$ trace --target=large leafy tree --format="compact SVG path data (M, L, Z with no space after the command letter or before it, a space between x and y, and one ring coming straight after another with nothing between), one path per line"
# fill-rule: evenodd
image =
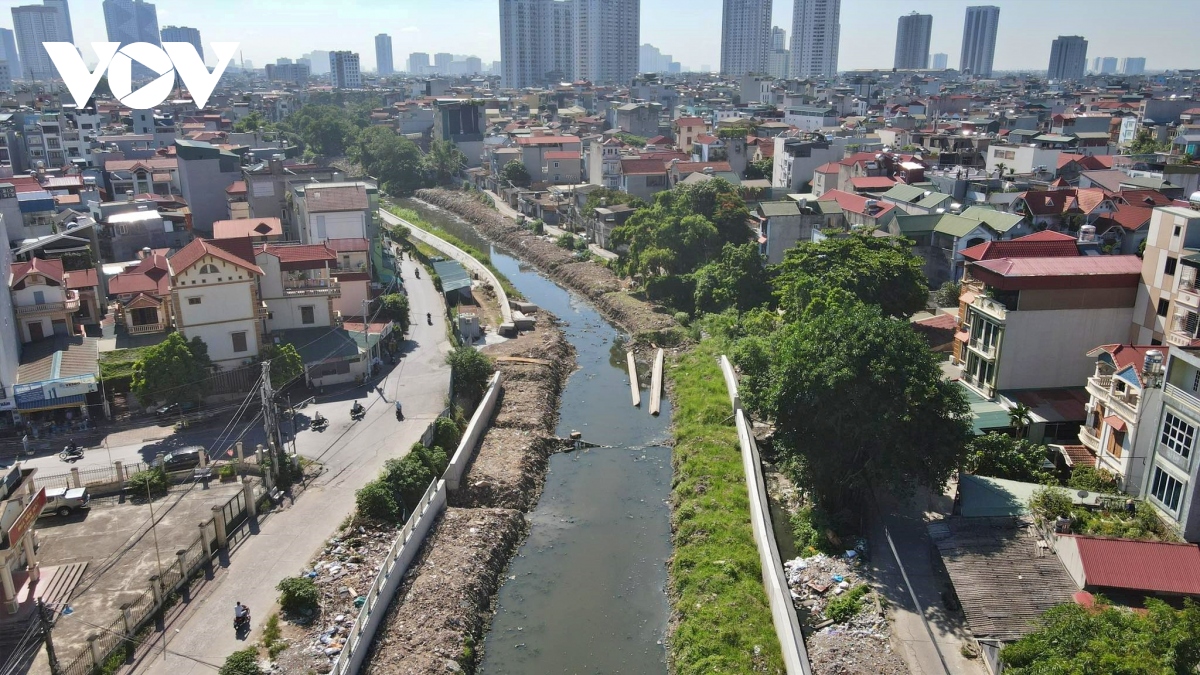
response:
M749 163L745 171L745 177L748 179L764 179L771 180L773 177L773 160L769 158L762 159L753 161Z
M340 105L307 105L300 108L284 122L284 126L298 135L309 149L316 154L328 156L340 156L345 154L356 138L360 126L352 115Z
M835 291L811 308L801 321L788 322L770 338L759 358L739 363L750 376L743 388L749 403L776 423L778 445L785 457L792 459L818 499L835 508L861 503L859 498L873 487L902 491L914 482L931 487L940 486L961 463L970 431L968 402L954 383L944 380L936 358L907 322L884 316L878 308L858 302L843 291Z
M379 307L379 316L385 320L392 321L399 325L401 334L407 333L411 323L409 300L407 296L399 293L380 296L376 301Z
M374 126L366 129L358 135L355 143L351 148L349 156L363 166L366 171L380 180L387 191L396 194L409 194L422 186L423 172L423 159L419 148L411 141L386 127Z
M445 184L467 164L467 159L464 153L450 140L435 140L431 143L429 152L423 158L423 164L426 170L433 175L438 184Z
M836 288L848 291L864 303L878 306L886 316L908 317L924 308L928 298L928 288L920 259L913 255L910 241L857 235L843 238L832 238L816 243L804 243L788 251L783 261L776 267L775 291L781 307L794 316L798 316L813 299L827 289Z
M523 163L518 160L511 160L501 168L499 176L500 180L518 187L528 187L533 182L529 172L526 168Z
M1097 607L1090 608L1075 604L1065 604L1050 609L1041 617L1039 629L1004 648L1000 655L1007 675L1183 675L1195 673L1200 665L1200 607L1193 600L1184 600L1182 609L1174 609L1160 600L1149 598L1145 601L1145 614L1105 605L1101 597Z
M303 360L293 344L284 344L278 345L269 345L260 352L260 360L271 362L270 371L271 385L273 389L281 389L303 374Z
M747 223L748 211L736 188L725 180L716 179L680 187L656 194L653 205L638 211L627 221L613 230L612 239L615 245L628 247L628 252L621 259L627 273L646 276L687 274L694 271L716 257L725 244L741 245L749 242L751 233Z
M695 309L699 312L719 313L729 308L745 311L766 304L770 299L770 286L762 258L755 244L745 244L738 246L726 243L717 259L705 265L694 273L695 287Z
M179 332L169 334L166 340L146 350L135 365L130 389L143 404L151 404L163 401L172 403L196 400L206 392L209 362L206 349L191 349L200 338L195 338L190 345Z
M452 387L455 394L468 401L477 402L481 399L494 369L493 361L481 352L469 346L461 345L448 355L446 361L451 367Z
M1134 139L1130 144L1128 149L1129 153L1134 155L1149 154L1168 151L1170 148L1170 143L1161 143L1156 140L1153 133L1148 129L1143 128L1138 131Z
M1025 439L1018 439L1006 434L990 433L975 437L969 442L965 462L965 469L973 474L1011 480L1040 483L1055 482L1053 472L1043 468L1049 453L1045 445L1035 444Z

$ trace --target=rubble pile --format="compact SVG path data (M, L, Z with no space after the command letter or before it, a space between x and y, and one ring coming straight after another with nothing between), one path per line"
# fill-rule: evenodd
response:
M785 561L784 566L790 591L806 634L806 646L814 675L908 675L908 669L890 645L890 625L873 590L860 598L860 610L845 623L836 623L825 615L829 602L870 581L859 550L851 550L840 556L817 555Z

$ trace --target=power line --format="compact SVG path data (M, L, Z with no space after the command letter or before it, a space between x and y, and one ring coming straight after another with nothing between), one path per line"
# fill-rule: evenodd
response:
M88 626L119 636L121 641L132 643L135 648L147 644L149 638L141 641L136 640L134 636L127 635L121 632L111 630L110 628L98 625L77 617L74 612L71 615L73 621L78 621ZM203 660L192 656L170 650L163 648L166 653L184 658L195 662L215 670L220 670L221 666Z

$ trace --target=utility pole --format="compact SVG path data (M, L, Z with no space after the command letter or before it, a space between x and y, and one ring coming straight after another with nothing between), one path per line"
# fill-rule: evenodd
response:
M268 449L270 449L273 441L278 445L273 393L270 374L271 364L270 360L265 360L261 364L262 368L261 387L260 391L264 422L264 429L268 443ZM275 457L272 452L272 470L274 470Z
M45 645L49 664L52 675L60 675L61 671L52 642L51 631L51 625L46 614L48 610L45 606L44 602L39 598L37 601L37 609L38 617L41 627L42 636L45 641Z
M363 306L364 342L366 349L367 362L366 369L366 379L370 378L372 374L372 364L371 347L369 339L369 300L364 299L362 302Z

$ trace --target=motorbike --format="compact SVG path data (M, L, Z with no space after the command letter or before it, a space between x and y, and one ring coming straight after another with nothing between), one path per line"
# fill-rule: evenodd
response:
M431 313L427 313L427 321L428 325L432 325Z
M67 446L59 455L60 460L73 463L73 462L83 458L84 453L83 448Z
M358 407L356 408L352 408L350 414L353 421L362 420L365 416L365 407Z
M398 421L403 421L404 417L401 406L397 404L395 409L396 415Z
M234 625L235 633L240 636L243 631L249 633L251 622L249 611L245 615L240 617L235 616Z
M312 430L320 432L323 431L327 428L328 424L328 420L323 417L317 417L312 421L311 426Z
M415 272L415 276L418 280L420 277L419 268L417 268L413 271Z

